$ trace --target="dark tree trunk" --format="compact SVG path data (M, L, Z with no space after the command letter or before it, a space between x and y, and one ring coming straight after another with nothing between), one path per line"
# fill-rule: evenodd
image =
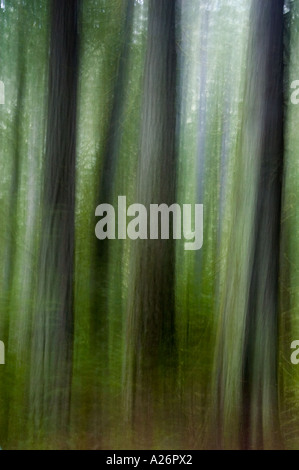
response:
M283 125L284 121L283 104L283 0L276 0L269 2L254 0L252 5L253 43L251 62L254 72L259 78L259 87L255 92L259 94L261 115L259 177L257 184L257 195L255 217L253 260L246 329L246 343L244 353L245 361L244 379L245 447L266 448L279 445L278 424L277 356L278 342L278 310L280 238L281 202L283 165Z
M221 287L220 311L216 345L213 392L215 399L212 413L216 413L213 434L217 439L216 447L227 448L272 448L280 445L278 418L277 356L278 340L278 281L279 271L281 200L283 165L283 126L284 122L283 103L283 41L284 37L283 16L283 0L264 1L253 0L250 21L251 31L248 52L243 121L238 149L234 190L234 204L232 212L232 226L226 264L225 285Z
M104 148L100 182L99 183L96 205L107 203L113 204L113 190L117 165L117 158L120 150L121 136L121 127L124 117L125 94L127 83L128 69L128 65L132 35L134 12L134 2L131 0L127 0L123 8L123 15L124 19L117 71L113 91L113 97L106 139L106 143ZM92 276L93 289L92 290L92 337L101 340L97 335L99 330L106 331L102 323L106 319L99 319L98 315L98 311L107 312L108 309L107 302L108 297L107 292L108 281L109 249L110 243L108 239L99 241L95 239L95 247L93 259Z
M47 432L65 432L69 417L71 382L73 335L73 280L74 246L75 190L76 137L77 80L78 76L78 22L79 0L52 0L51 40L50 44L48 118L46 141L45 173L40 258L38 278L38 310L36 314L35 335L33 345L33 373L32 390L35 406L35 422L38 427L47 428Z
M107 391L107 378L109 374L108 363L109 365L107 333L109 329L109 301L111 254L111 248L115 242L107 239L99 241L95 236L94 240L91 273L91 285L90 344L93 351L92 358L93 368L97 371L92 379L92 383L89 388L92 395L90 402L95 401L89 412L91 422L95 422L94 438L98 446L103 437L102 428L105 424L103 416L105 412L103 405ZM134 13L134 1L128 0L122 2L121 8L122 18L119 47L115 53L117 54L116 72L112 89L112 98L109 111L109 118L103 151L100 157L100 176L97 190L95 206L106 203L113 204L113 191L115 180L122 135L122 124L125 118L126 89L128 85L128 79L130 52L132 40ZM121 303L121 294L118 299Z
M134 411L135 421L143 422L145 427L144 431L149 435L151 418L155 414L153 394L159 387L165 401L170 400L164 385L171 382L176 363L175 326L175 246L173 240L160 240L137 240L133 242L133 260L129 312L128 347L128 359L129 363L128 382L129 409ZM176 122L176 36L175 32L176 0L149 0L148 34L143 93L144 94L141 136L141 147L138 172L136 202L143 204L148 210L151 203L164 203L169 205L176 202L176 172L177 164L175 138Z

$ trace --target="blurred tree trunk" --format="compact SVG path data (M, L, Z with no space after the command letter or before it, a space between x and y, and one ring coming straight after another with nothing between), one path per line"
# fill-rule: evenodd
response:
M281 201L283 165L283 132L284 124L283 101L283 47L284 37L283 0L277 0L270 2L262 2L254 0L252 6L253 49L251 60L251 64L258 80L258 88L255 92L260 94L261 105L260 109L259 172L257 183L257 193L255 213L253 260L246 327L244 383L245 447L262 448L281 446L278 433L278 389L277 378L278 314L280 239Z
M104 405L107 401L109 382L109 343L107 335L110 327L109 318L109 309L110 275L112 266L111 247L115 244L114 240L105 239L100 241L94 237L91 271L91 292L90 341L92 353L92 362L95 372L89 390L92 395L90 402L95 401L90 411L90 421L94 423L94 433L93 437L98 447L103 440L102 427L106 425L103 417L108 415ZM109 105L109 117L103 150L99 156L100 164L100 176L96 190L96 197L95 206L106 203L113 204L114 188L122 135L122 127L125 117L126 90L128 86L128 78L130 54L132 40L134 13L134 0L123 0L119 2L121 15L121 22L119 46L114 52L115 62L115 73L111 80L111 101ZM117 285L116 281L113 287L117 293Z
M157 400L153 400L153 395L159 388L164 404L171 398L165 388L166 381L171 388L173 374L176 364L175 325L175 246L173 240L138 240L134 241L132 274L128 318L129 325L127 338L129 363L128 380L128 407L132 410L135 422L142 423L144 432L150 439L150 426L153 415L159 411L155 407ZM176 202L176 173L177 163L175 139L176 121L176 36L175 32L176 0L150 0L149 5L147 49L145 62L141 140L137 185L137 202L143 204L149 210L150 204L159 203L171 204Z
M113 95L105 145L102 160L101 174L96 201L96 205L106 203L113 204L113 190L117 165L117 158L120 150L121 136L121 125L124 118L124 109L128 72L128 65L132 35L134 12L134 1L128 0L124 2L123 11L123 26L116 75L113 88ZM105 334L107 325L103 327L103 321L105 323L108 307L107 303L108 299L108 295L107 291L109 271L109 249L110 243L108 239L99 241L95 239L92 273L92 316L91 320L92 326L92 341L96 341L98 348L99 344L103 344L104 338L98 337L101 332ZM99 311L106 313L99 319ZM101 354L105 355L104 349Z
M77 80L78 76L78 22L79 0L53 0L52 5L49 75L48 120L46 140L46 151L44 173L44 190L40 258L38 277L38 297L32 363L32 393L35 405L35 424L48 432L65 433L68 424L71 388L73 331L73 280L74 246L75 190L76 137Z
M238 144L238 155L234 191L234 206L232 212L232 231L227 256L226 279L222 289L216 351L214 392L215 396L214 408L217 412L217 419L212 433L218 435L217 446L223 448L272 448L280 445L278 418L277 351L278 343L278 279L279 273L281 198L283 163L283 39L284 35L283 18L283 0L264 2L253 0L251 10L251 30L247 66L248 74L245 87L244 114L240 140Z

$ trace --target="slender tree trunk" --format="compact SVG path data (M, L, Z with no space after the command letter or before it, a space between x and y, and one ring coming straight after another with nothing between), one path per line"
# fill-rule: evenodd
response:
M204 189L204 179L206 155L207 123L207 92L206 88L207 84L207 74L208 64L207 60L208 44L209 22L209 16L210 14L207 0L202 0L201 4L202 8L201 19L200 48L200 60L199 83L199 100L198 123L197 159L197 199L198 203L203 203Z
M176 365L174 284L175 280L175 246L173 240L138 240L134 241L132 257L133 261L128 322L129 324L127 340L128 346L128 385L127 394L129 410L133 410L135 423L142 424L144 432L150 438L150 426L153 415L157 412L153 395L159 386L165 404L170 397L165 386L173 375ZM176 120L176 45L175 24L176 0L149 0L148 37L145 67L143 110L141 134L141 148L139 160L137 186L137 201L149 209L151 203L164 203L169 205L176 202L176 170L177 164L175 138Z
M113 89L113 97L105 147L104 148L100 182L99 183L96 205L106 203L113 204L113 190L117 165L117 159L121 141L121 124L124 118L125 91L127 86L128 66L132 34L134 11L134 1L127 0L123 8L124 23L116 77ZM103 319L98 319L98 312L101 311L107 312L107 294L109 255L109 240L105 239L100 242L96 239L93 259L94 263L92 270L92 281L93 285L92 296L92 333L94 339L99 330L106 331L102 324ZM98 289L100 283L102 288Z
M33 355L31 392L35 407L35 424L48 432L65 433L68 424L70 404L73 336L73 276L74 252L75 183L77 82L78 72L78 22L79 0L53 0L52 5L49 76L48 123L46 140L45 173L40 260L38 278L38 292Z
M280 243L280 223L283 156L283 0L265 1L253 0L251 10L251 39L247 64L248 75L246 83L244 106L244 117L240 139L234 192L235 198L232 214L232 232L227 256L226 283L222 289L216 351L214 393L216 397L214 403L217 417L213 432L217 435L217 446L233 448L271 448L279 445L277 372L278 322L278 286Z
M115 242L105 239L100 241L94 237L93 256L91 270L91 292L90 339L93 367L96 372L92 378L92 383L89 388L92 395L90 401L89 420L94 423L94 433L93 437L97 445L101 445L101 441L103 437L102 429L106 424L104 417L107 416L107 411L103 405L107 400L107 394L109 394L109 342L107 333L110 327L109 320L109 301L111 265L111 248ZM128 82L130 51L132 40L134 13L134 1L130 0L121 1L121 10L122 16L121 20L120 41L119 47L116 52L117 56L115 68L116 72L112 89L112 97L109 112L109 118L103 151L99 158L101 162L99 183L97 190L95 206L106 203L113 204L113 191L115 180L122 135L122 124L124 120L126 97L126 89Z
M12 158L10 191L8 201L8 213L10 217L8 225L9 227L9 234L5 248L3 293L7 302L7 311L9 311L9 317L10 322L6 322L4 330L4 336L5 344L9 344L11 334L12 302L12 296L16 264L16 258L15 253L17 248L18 218L18 200L21 176L22 153L21 152L22 130L21 124L23 119L24 99L26 84L26 78L25 69L26 59L24 47L24 27L18 31L17 68L16 78L17 82L17 93L14 120L13 124L14 132L14 152ZM3 433L4 429L6 438L9 428L9 413L6 412L4 418L1 422ZM3 388L3 392L7 394L7 389L11 392L14 386L16 378L11 376L11 383L7 384ZM8 407L11 407L11 393L6 395L7 397ZM24 14L23 9L20 9L20 13Z
M256 74L260 77L261 123L259 149L260 156L255 217L253 260L246 327L247 332L244 353L245 361L244 380L244 405L246 446L255 448L272 447L279 444L278 425L277 355L278 343L278 310L280 239L281 202L283 162L283 0L277 0L270 2L262 2L254 0L252 5L253 43L252 65Z

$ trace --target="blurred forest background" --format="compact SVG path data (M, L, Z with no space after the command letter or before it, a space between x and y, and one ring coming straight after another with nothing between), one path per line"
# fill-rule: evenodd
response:
M193 449L216 448L228 449L299 448L299 367L290 363L290 343L299 337L299 107L290 103L291 81L299 78L299 1L270 0L0 0L0 80L5 84L5 104L0 106L0 336L6 347L6 364L0 366L0 447L16 449ZM127 196L127 203L204 204L204 241L201 251L184 251L184 240L98 240L95 235L95 207L103 202L117 206L117 195Z

